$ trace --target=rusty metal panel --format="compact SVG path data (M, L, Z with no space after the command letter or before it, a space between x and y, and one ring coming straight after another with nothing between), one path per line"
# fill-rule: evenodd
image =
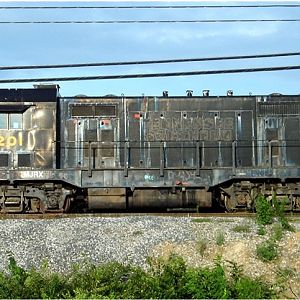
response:
M285 118L284 121L285 140L286 154L285 162L287 166L293 166L300 165L300 154L299 156L300 150L300 122L299 117L295 118Z
M128 112L130 113L129 120L129 125L128 130L130 145L130 166L134 167L138 167L142 164L144 163L143 151L142 150L143 146L142 141L142 136L143 134L141 130L142 126L141 124L143 121L140 115L142 113L134 111L136 112Z
M73 167L86 168L91 165L92 169L99 168L112 167L118 165L120 160L119 149L116 144L119 138L119 117L117 116L119 112L118 108L120 99L102 98L79 98L63 98L61 109L61 116L63 123L61 135L63 138L64 147L62 150L63 161L65 167Z
M235 116L236 118L236 141L237 139L236 148L236 165L239 166L248 167L253 166L254 162L253 163L254 152L253 154L254 149L253 144L254 131L253 124L254 123L253 116L253 111L238 111Z

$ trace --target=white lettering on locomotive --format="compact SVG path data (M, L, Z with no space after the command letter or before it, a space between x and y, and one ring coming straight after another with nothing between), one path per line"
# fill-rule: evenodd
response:
M20 174L21 178L24 179L46 179L53 178L54 176L54 172L50 171L21 171Z

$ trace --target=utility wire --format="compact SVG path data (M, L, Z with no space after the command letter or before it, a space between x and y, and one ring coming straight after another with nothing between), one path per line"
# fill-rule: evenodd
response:
M0 70L11 70L34 69L45 69L64 68L68 68L91 67L108 66L131 65L156 64L175 63L191 62L208 61L234 60L244 59L261 58L281 57L294 56L299 56L300 52L290 52L286 53L282 53L264 54L255 55L225 56L215 57L193 58L178 59L158 60L134 61L105 62L99 63L90 63L70 64L48 65L37 65L15 66L0 66Z
M215 20L212 19L208 20L97 20L75 21L77 20L71 21L70 20L64 21L0 21L0 24L128 24L147 23L145 24L154 23L231 23L266 22L299 22L300 19L215 19Z
M263 4L261 5L175 5L177 6L172 5L168 5L164 6L160 5L154 5L148 6L150 5L142 6L139 5L135 6L0 6L0 9L14 10L18 10L18 9L22 10L29 9L27 10L40 9L183 9L206 8L212 9L219 8L269 8L300 7L300 4Z
M199 71L183 72L161 73L136 74L111 75L94 76L78 77L55 77L49 78L13 79L8 79L0 80L0 84L7 83L15 83L38 82L45 82L70 81L95 80L119 79L142 78L166 77L185 76L205 75L220 74L240 73L259 72L275 71L292 70L300 70L300 65L295 66L270 67L259 68L237 69L217 70Z

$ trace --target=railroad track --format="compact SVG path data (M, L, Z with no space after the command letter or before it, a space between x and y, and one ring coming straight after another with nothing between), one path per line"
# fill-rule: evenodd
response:
M109 212L105 213L56 213L34 214L0 214L0 220L3 219L48 219L71 218L95 217L94 218L100 217L105 218L132 217L151 216L174 217L183 217L202 218L217 217L228 218L245 217L250 218L254 218L256 214L249 212L240 212L228 213L224 212L220 213L214 212L204 212L200 213L192 212L144 212L140 213L134 212ZM288 217L296 218L300 218L300 213L287 213Z

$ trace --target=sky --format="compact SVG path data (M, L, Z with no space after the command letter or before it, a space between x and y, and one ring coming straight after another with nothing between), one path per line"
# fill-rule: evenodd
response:
M0 24L0 66L59 64L108 62L190 58L296 52L300 52L300 22L272 23L230 23L174 24L170 23L156 24ZM91 96L101 96L109 94L120 95L161 95L163 90L168 90L170 96L185 95L187 89L193 90L195 95L201 95L204 89L209 89L211 95L224 96L227 90L233 90L235 95L263 95L272 93L293 94L300 94L300 70L254 73L210 75L161 78L57 82L60 86L60 93L64 96L86 95ZM206 19L284 19L300 18L300 8L281 8L171 9L156 10L144 9L135 10L123 9L45 10L0 10L0 21L19 21L98 20L177 20ZM131 66L101 67L69 69L22 70L0 71L0 79L85 76L144 73L176 72L295 65L300 65L300 56L241 60ZM67 6L78 5L85 6L176 5L259 4L300 3L300 1L252 2L203 2L171 2L122 2L71 2L16 2L0 1L0 6ZM32 83L0 84L0 88L32 88Z

